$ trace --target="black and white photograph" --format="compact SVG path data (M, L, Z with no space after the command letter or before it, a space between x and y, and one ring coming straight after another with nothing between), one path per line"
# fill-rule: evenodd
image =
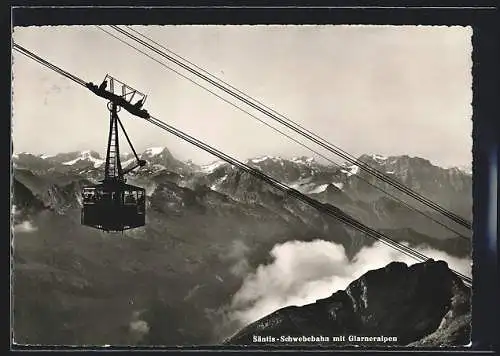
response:
M471 344L472 212L472 28L467 26L309 25L63 25L15 27L12 31L11 278L12 343L21 345L124 346L252 346L395 347L463 347Z

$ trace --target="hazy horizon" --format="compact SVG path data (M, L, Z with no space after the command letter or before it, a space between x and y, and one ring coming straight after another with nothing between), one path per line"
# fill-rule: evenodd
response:
M286 159L291 160L297 158L305 157L309 158L313 157L316 162L326 165L333 164L321 157L317 158L312 155L279 156L267 155L258 155L256 156L243 157L242 160L256 159L265 157ZM420 158L429 160L433 164L442 168L449 168L472 169L472 162L462 165L441 166L426 157L407 155L411 158ZM82 153L86 151L92 151L97 153L100 158L104 160L106 156L106 151L102 152L91 150L73 150L75 151L59 152L58 154L78 153ZM213 158L201 163L196 163L201 166L208 165L217 162L224 161L212 155ZM136 151L139 156L147 150L150 149L166 148L176 159L176 155L170 151L168 147L165 146L161 147L149 147L142 151ZM41 153L36 153L23 151L21 152L13 152L13 156L21 154L31 154L39 157L47 154ZM348 162L339 158L332 154L330 158L338 164L343 164ZM130 155L132 152L128 151L122 152L120 149L120 155L121 157ZM381 156L380 154L374 153L364 153L363 155ZM406 156L404 154L403 155L393 156L383 156L386 158ZM56 155L48 155L44 158L49 158ZM190 161L189 159L183 162ZM355 157L359 159L359 156Z
M357 157L363 153L390 156L408 155L425 158L442 167L471 165L472 133L471 31L470 27L421 26L292 26L133 26L177 53ZM102 32L94 26L15 27L13 37L17 43L84 80L99 83L107 72L150 96L144 107L156 117L240 160L266 155L287 158L305 156L321 158L244 114ZM108 113L104 102L65 78L14 52L13 57L13 151L48 155L89 149L103 155L107 140ZM122 114L122 120L137 151L159 146L168 148L176 158L201 164L213 162L216 158L138 119ZM295 138L320 152L325 152L294 133ZM274 121L258 115L261 119L282 130ZM122 139L122 152L131 152ZM335 156L327 155L340 164L344 161Z

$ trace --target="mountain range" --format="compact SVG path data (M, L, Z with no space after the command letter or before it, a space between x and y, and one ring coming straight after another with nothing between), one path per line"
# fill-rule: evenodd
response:
M35 344L160 344L164 345L218 343L234 331L225 329L223 312L248 275L270 260L269 253L274 246L293 240L302 241L325 240L342 246L348 258L353 258L362 248L373 245L373 241L329 217L223 162L200 166L178 160L164 146L145 150L138 155L147 162L146 166L128 174L128 183L144 187L148 194L146 226L120 234L110 234L80 226L81 188L85 185L97 183L103 176L104 159L92 151L77 151L50 156L21 153L12 156L12 197L14 232L14 334L17 342ZM290 159L264 156L250 159L245 162L288 185L325 203L329 204L400 241L410 245L436 249L458 258L470 256L470 242L387 196L384 191L408 203L413 202L385 184L380 184L356 166L346 164L339 166L324 165L307 156ZM358 159L382 171L460 215L470 219L472 202L472 176L458 168L447 169L435 166L425 159L406 156L388 157L364 155ZM133 164L135 156L122 155L123 168ZM446 222L432 211L424 211L434 219ZM461 234L468 233L455 226Z

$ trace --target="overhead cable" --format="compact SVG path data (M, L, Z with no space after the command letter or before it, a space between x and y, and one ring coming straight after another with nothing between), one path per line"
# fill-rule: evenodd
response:
M110 27L155 52L186 70L205 80L219 89L242 101L246 104L258 110L266 115L298 133L333 153L341 157L347 161L381 180L445 216L457 223L470 230L473 228L471 222L418 193L393 178L361 161L317 135L312 133L289 119L285 120L275 114L259 105L257 105L255 100L251 101L234 91L217 82L193 68L152 45L139 38L133 34L115 25L111 25ZM141 36L148 38L146 35Z
M217 94L211 90L201 85L190 78L184 75L143 51L134 46L129 43L98 26L99 29L118 40L130 47L146 56L198 86L206 90L220 99L226 102L249 115L274 130L302 146L318 155L337 166L341 166L339 164L321 154L267 123L245 110ZM422 215L448 230L456 234L458 237L469 240L470 239L461 233L426 213L410 205L394 195L388 192L382 188L371 183L366 179L359 175L356 175L357 178L362 180L395 200L406 207ZM409 190L409 188L396 181L392 178L380 172L377 173L382 176L378 178L399 190L405 192L401 188L401 186ZM212 84L228 93L228 91L223 89L212 81L201 75L201 76L194 71L187 68L179 62L170 58L170 56L165 57L171 61ZM239 93L246 96L238 90L185 59L169 50L166 51L172 53L177 57L185 61L204 72L208 75L218 80L232 88ZM429 207L434 208L431 206L422 199L414 196L416 200ZM137 31L130 29L133 31L148 39L159 46L164 47ZM349 154L341 150L341 153L333 152L345 158L344 156ZM360 165L359 161L351 157L351 163ZM388 179L394 180L400 187L393 185ZM110 26L122 33L123 30L116 26ZM470 224L460 224L464 227L470 230ZM448 217L449 217L455 213L448 212L443 214ZM151 49L149 45L143 43L139 40L133 39ZM304 136L302 131L294 129L294 131ZM297 126L309 133L311 132L297 124ZM375 170L375 169L367 165L368 169ZM414 192L413 191L412 195L419 194ZM284 118L290 122L294 121ZM253 100L262 105L259 101ZM243 101L249 105L248 101ZM236 98L242 100L242 99L236 96ZM283 120L277 120L282 123ZM361 166L365 163L361 162ZM434 203L436 207L438 203ZM372 173L372 175L378 176L377 175ZM318 137L320 139L326 142L326 141ZM327 148L330 152L332 150ZM153 49L157 53L159 52ZM326 148L324 145L322 147Z

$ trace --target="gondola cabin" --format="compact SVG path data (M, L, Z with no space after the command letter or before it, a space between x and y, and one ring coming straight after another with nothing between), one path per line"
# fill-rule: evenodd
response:
M140 227L145 225L145 189L120 182L116 183L105 183L84 187L82 191L82 200L83 207L81 213L81 224L106 231L123 231L129 229Z
M108 141L103 183L84 187L82 193L81 224L87 226L106 231L122 231L139 227L145 226L145 189L131 185L126 184L125 175L136 168L144 166L147 162L139 158L117 114L120 108L124 107L131 113L143 117L147 116L147 112L141 109L147 96L108 75L99 87L88 82L87 87L100 96L109 100L108 107L110 115ZM121 166L118 133L120 126L134 154L137 161L135 165L124 170ZM138 103L132 105L131 101L134 96L139 98ZM116 95L115 90L121 88L121 95ZM109 83L110 91L105 90Z

